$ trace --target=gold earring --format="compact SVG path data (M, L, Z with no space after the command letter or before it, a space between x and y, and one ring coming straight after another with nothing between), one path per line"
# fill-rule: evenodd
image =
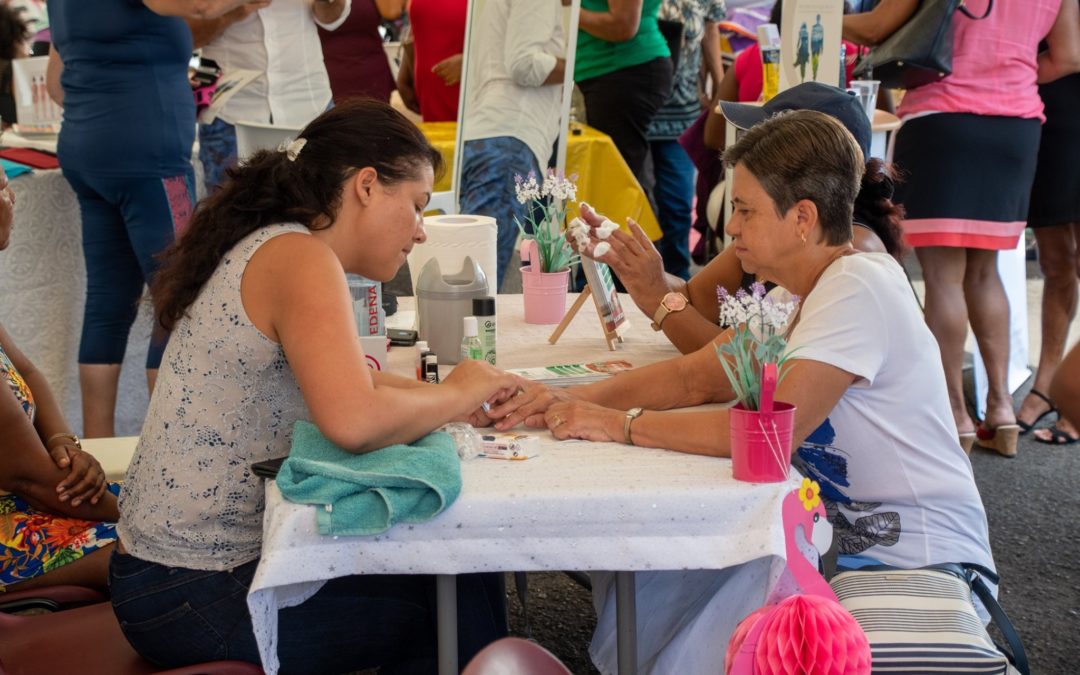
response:
M805 232L800 232L800 237L803 244L807 243L807 236Z

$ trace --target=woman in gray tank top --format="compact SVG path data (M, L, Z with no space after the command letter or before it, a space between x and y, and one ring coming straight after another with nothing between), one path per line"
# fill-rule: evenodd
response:
M335 445L359 453L414 440L451 420L466 419L486 399L516 390L515 380L481 361L465 361L438 387L367 369L355 326L345 272L385 281L393 278L414 244L425 241L422 216L443 161L417 128L386 104L361 100L329 110L309 124L285 150L258 152L231 174L220 191L200 205L187 232L167 251L153 289L158 321L173 332L120 505L122 550L113 557L110 573L113 604L127 638L139 653L161 667L175 667L225 658L260 662L245 597L261 553L263 484L251 474L251 463L287 454L295 421L310 420ZM425 576L363 576L332 580L308 601L280 612L279 655L283 671L327 673L382 667L381 672L422 672L434 669L433 581ZM505 631L505 606L498 578L475 576L458 584L461 662Z

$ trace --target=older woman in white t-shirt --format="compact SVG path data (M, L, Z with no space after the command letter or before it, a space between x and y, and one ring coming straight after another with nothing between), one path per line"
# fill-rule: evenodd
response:
M781 113L749 130L724 156L733 169L733 215L726 227L743 267L803 298L789 339L790 365L775 398L796 405L793 445L799 469L819 482L843 564L855 567L870 561L908 568L948 562L975 563L993 569L986 518L970 464L957 439L936 342L924 322L901 266L886 253L858 253L852 246L852 209L864 167L862 152L851 134L835 119L811 110ZM698 454L729 457L728 410L665 412L661 411L735 399L712 343L695 352L581 387L559 390L535 386L491 411L498 427L547 426L556 437L622 442ZM638 608L647 607L652 621L641 639L646 652L639 657L651 672L711 672L723 653L723 631L733 629L736 609L723 589L752 586L769 572L753 564L726 571L659 573L639 581ZM593 658L602 664L610 660L609 639L599 630L593 641ZM640 243L617 230L609 240L616 255ZM679 614L677 625L666 627L660 615ZM699 629L708 632L710 640L693 639ZM685 613L670 606L688 601Z
M986 518L969 462L957 441L936 344L921 316L901 266L888 254L858 253L852 248L852 207L864 166L859 146L839 122L816 111L783 113L752 128L724 157L734 169L733 215L726 228L739 259L760 276L804 299L790 336L791 366L775 397L796 406L794 441L799 467L820 482L843 556L861 556L906 568L945 562L972 562L992 568ZM711 344L691 354L635 370L594 384L565 390L534 388L491 411L501 429L521 423L549 427L556 437L624 442L699 454L729 456L728 410L670 413L662 410L731 400L735 397ZM637 245L632 238L617 231L609 241L615 247ZM628 421L625 409L643 407L645 412Z

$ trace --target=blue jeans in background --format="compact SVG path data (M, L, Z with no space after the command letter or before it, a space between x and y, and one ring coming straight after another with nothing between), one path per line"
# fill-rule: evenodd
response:
M690 158L676 140L652 140L650 144L655 180L653 195L663 236L656 244L662 257L665 271L686 280L690 278L690 262L689 235L692 223L692 208L695 189L695 167Z
M464 214L489 216L495 218L498 227L497 242L497 283L489 282L489 294L494 295L501 286L507 268L511 263L517 238L519 234L515 219L525 225L529 205L517 202L515 190L515 175L525 176L533 171L541 184L543 179L536 157L525 143L514 137L495 137L464 142L460 194L460 212Z
M363 575L331 579L308 601L278 612L278 651L282 673L342 673L379 667L381 675L437 672L434 577L415 575ZM110 566L110 590L113 607L125 636L139 654L162 669L226 659L260 663L246 598L259 560L220 572L168 567L114 551ZM505 593L501 574L459 575L458 580L459 661L462 668L484 645L506 635Z
M144 286L151 283L158 264L156 256L173 242L177 234L186 226L194 208L194 173L190 166L185 174L171 177L116 177L64 169L63 174L76 196L80 207L82 223L82 243L87 275L87 290L78 360L79 364L119 364L123 362L130 330L136 317ZM152 336L146 363L148 369L158 369L167 340L164 330L156 329Z
M237 165L238 156L235 126L217 117L211 124L198 124L199 158L203 166L206 194L210 196L224 182L226 170Z

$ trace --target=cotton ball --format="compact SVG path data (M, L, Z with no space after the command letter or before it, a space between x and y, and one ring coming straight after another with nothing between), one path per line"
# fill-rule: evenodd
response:
M594 248L593 257L600 257L604 255L610 251L611 247L610 243L604 241L600 241Z
M606 239L610 237L611 233L618 229L619 226L609 219L605 219L595 230L595 234L598 239Z

